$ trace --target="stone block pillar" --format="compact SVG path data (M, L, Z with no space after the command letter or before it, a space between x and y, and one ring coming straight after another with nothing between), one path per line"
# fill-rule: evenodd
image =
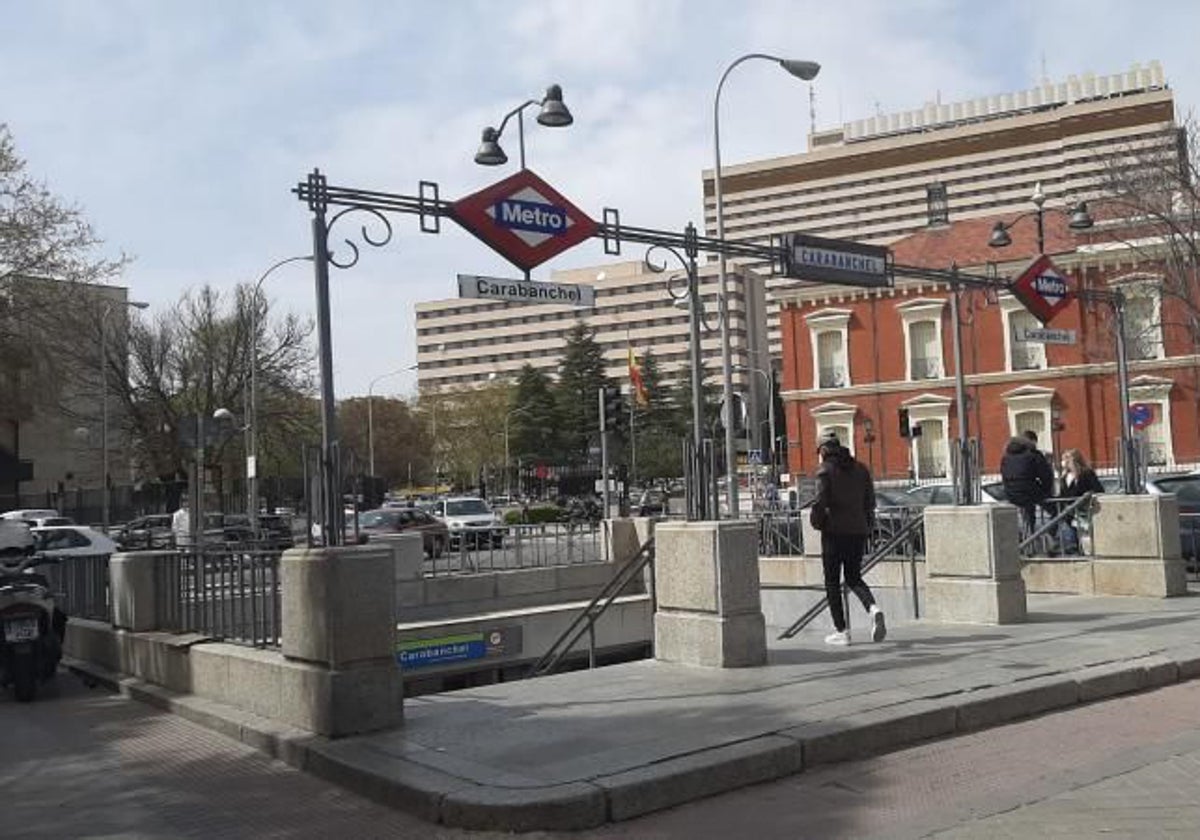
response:
M926 550L926 619L934 622L951 623L1004 624L1023 622L1026 618L1026 593L1020 570L1018 509L1010 506L985 504L974 506L931 506L924 509L924 523Z
M1174 496L1146 495L1104 495L1098 498L1098 508L1092 519L1094 593L1098 595L1124 595L1150 597L1168 597L1186 594L1186 575L1181 553L1178 501Z
M109 561L109 584L111 603L111 621L114 628L135 632L152 631L162 629L158 603L161 564L173 557L173 552L152 551L113 554Z
M810 508L806 508L800 511L801 533L803 556L807 558L813 558L820 560L822 555L821 532L810 524Z
M710 522L660 522L656 528L655 582L658 608L655 617L655 655L659 660L714 667L742 667L766 664L766 628L761 606L756 522L742 520Z
M361 546L292 549L284 553L281 563L282 607L282 653L287 660L308 666L305 679L297 683L295 689L308 695L293 701L312 710L313 730L331 738L393 727L402 721L402 680L396 657L396 562L391 545L370 544Z

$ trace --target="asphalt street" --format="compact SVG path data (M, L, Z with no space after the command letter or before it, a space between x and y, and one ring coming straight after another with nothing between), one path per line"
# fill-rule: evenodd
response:
M832 766L622 823L576 834L533 833L530 838L836 838L1092 838L1096 837L1195 838L1200 817L1200 683L1192 682L911 748L863 761ZM0 696L0 790L5 791L0 836L6 838L488 838L509 836L440 828L341 790L186 721L100 689L89 689L65 673L44 697L26 706Z

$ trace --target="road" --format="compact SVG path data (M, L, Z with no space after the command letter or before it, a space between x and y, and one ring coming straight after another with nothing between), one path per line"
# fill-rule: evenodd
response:
M1046 837L1065 838L1123 837L1195 838L1200 824L1200 683L1192 682L957 738L934 742L864 761L828 767L623 823L574 834L533 833L529 838L689 838L935 838L945 840ZM277 838L499 838L507 835L437 828L312 778L188 722L98 689L88 689L64 674L55 692L24 707L0 696L0 788L5 794L0 837Z

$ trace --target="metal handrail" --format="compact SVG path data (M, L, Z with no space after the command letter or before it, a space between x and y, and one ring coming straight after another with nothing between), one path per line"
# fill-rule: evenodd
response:
M621 593L654 559L654 537L650 537L604 586L599 593L572 621L566 629L549 647L530 670L529 677L543 676L551 673L565 655L571 650L582 635L588 631L591 635L591 646L589 652L590 666L594 668L595 652L593 628L596 622Z
M1018 545L1018 551L1022 554L1040 538L1049 534L1052 528L1056 529L1058 525L1070 518L1086 503L1090 503L1094 494L1089 491L1080 496L1070 504L1060 510L1050 519L1038 528ZM1044 500L1049 502L1062 500L1060 496Z
M923 516L918 516L908 521L894 534L879 547L863 562L862 571L864 575L886 556L890 556L893 551L902 544L908 541L917 527L923 525ZM783 640L792 638L829 607L828 597L826 595L776 638Z

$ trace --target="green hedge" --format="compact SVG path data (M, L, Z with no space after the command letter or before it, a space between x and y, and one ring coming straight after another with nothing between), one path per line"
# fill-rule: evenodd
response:
M504 521L506 525L551 523L561 521L565 515L563 509L554 505L543 505L529 508L527 512L520 509L507 510L504 515Z

